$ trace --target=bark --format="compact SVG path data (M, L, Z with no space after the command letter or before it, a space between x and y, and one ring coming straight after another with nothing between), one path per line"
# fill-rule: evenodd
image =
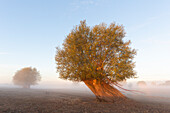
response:
M119 100L126 99L126 97L118 90L114 87L110 85L111 84L104 82L106 81L92 80L88 80L84 81L84 82L88 87L95 95L97 99L97 100L102 101L109 102L113 102Z

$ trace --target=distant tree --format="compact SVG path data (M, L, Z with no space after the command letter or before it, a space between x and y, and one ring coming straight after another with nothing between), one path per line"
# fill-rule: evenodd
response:
M146 82L144 81L138 81L137 84L139 86L147 86Z
M151 85L155 86L156 84L157 83L153 81L152 80Z
M170 80L169 80L165 82L165 85L170 85Z
M41 79L40 73L38 72L36 68L27 67L22 69L18 71L17 71L13 78L13 82L16 86L17 85L23 86L23 88L30 88L31 85L36 85Z
M136 51L130 47L130 41L124 41L125 34L123 26L116 25L115 23L110 24L107 28L107 25L103 23L95 26L91 28L86 25L86 21L81 21L79 26L76 26L66 38L63 44L63 49L57 48L56 57L55 57L58 73L59 71L60 78L69 80L74 81L83 81L96 96L99 101L114 101L115 97L125 98L123 94L113 86L118 86L117 82L125 80L129 78L135 77L135 73L133 69L135 65L134 64L133 59Z
M164 81L166 82L159 85L163 85L170 86L170 80L166 81Z

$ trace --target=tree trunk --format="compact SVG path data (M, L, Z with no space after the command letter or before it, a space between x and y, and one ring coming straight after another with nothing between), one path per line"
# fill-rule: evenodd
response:
M23 85L23 88L30 89L30 85Z
M84 82L88 87L95 95L96 97L99 101L112 102L119 100L126 99L126 97L118 90L112 86L109 85L111 84L104 82L106 81L92 80L88 80L84 81Z

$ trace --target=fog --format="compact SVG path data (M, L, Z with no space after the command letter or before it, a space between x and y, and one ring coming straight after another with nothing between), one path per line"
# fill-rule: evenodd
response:
M166 103L170 103L170 85L165 83L167 82L165 81L150 81L146 82L145 81L146 85L142 85L140 84L139 86L138 82L140 81L136 82L129 82L125 84L123 84L123 87L126 89L133 90L131 91L125 91L121 90L127 97L140 101L151 102Z
M135 81L137 82L127 82L122 84L122 87L131 91L127 91L120 89L119 89L123 94L129 98L139 101L152 102L165 103L169 103L170 105L170 85L166 84L168 82L164 81L150 81L146 82L146 85L139 85L138 82L140 81ZM83 82L77 83L72 82L68 81L59 81L57 82L47 81L45 82L41 82L37 85L33 86L32 85L30 90L36 90L49 91L62 92L76 94L82 94L94 96L92 92L89 89ZM15 89L19 90L19 89L23 90L24 89L20 86L18 86L11 84L0 84L0 89Z
M68 91L66 90L81 91L87 91L92 92L86 87L87 86L83 84L85 83L79 82L81 83L76 82L72 82L63 80L58 80L54 81L45 81L38 83L40 84L35 85L31 85L31 89L35 89L50 90L57 90L55 91L59 90ZM2 89L8 88L6 89L10 88L14 88L15 90L15 88L20 89L18 88L23 89L22 86L18 86L13 84L14 83L0 83L0 88L4 88Z

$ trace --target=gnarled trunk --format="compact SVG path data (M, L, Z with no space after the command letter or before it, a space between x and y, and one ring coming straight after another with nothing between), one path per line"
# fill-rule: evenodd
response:
M125 99L127 98L118 90L112 86L109 85L111 84L104 82L106 81L92 80L87 80L83 82L88 86L88 87L95 95L98 100L101 101L112 102L122 99L120 100Z

